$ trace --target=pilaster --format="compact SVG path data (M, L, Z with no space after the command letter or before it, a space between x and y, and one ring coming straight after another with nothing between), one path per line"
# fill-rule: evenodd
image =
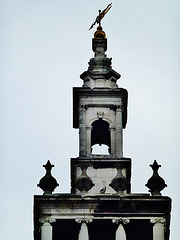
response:
M81 224L81 226L78 237L78 240L89 240L89 237L87 224L92 222L92 219L90 218L76 218L75 220L76 222Z
M91 135L92 127L86 127L86 142L87 156L90 156L91 152Z
M41 240L52 240L52 223L56 222L55 221L55 219L45 218L40 218L39 221L41 224Z
M115 157L116 151L115 144L116 138L115 127L110 127L110 129L109 127L110 131L111 145L111 156L114 157Z
M164 240L165 238L165 225L166 221L165 218L153 218L149 221L154 224L153 227L153 240Z
M85 105L80 105L79 108L79 156L83 156L82 157L87 155L86 148L86 127L85 123L86 109Z
M126 237L126 233L123 225L126 224L128 224L130 222L129 218L116 218L112 219L112 222L118 224L119 224L119 225L116 231L116 236L115 240L124 240L128 239Z
M122 127L123 129L122 124L122 116L123 108L120 104L118 107L117 105L116 112L116 157L123 157L123 139L122 134L123 136Z

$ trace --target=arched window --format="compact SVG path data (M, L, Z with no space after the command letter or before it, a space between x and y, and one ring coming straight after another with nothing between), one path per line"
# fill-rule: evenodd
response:
M107 147L109 147L109 149L108 153L104 153L106 154L110 153L110 146L111 146L110 142L110 138L109 123L101 119L97 120L92 123L91 140L91 147L92 147L97 144L99 144L100 147L102 144L107 146L105 151L104 151L102 147L103 153L106 152L107 152ZM101 154L100 152L99 154Z

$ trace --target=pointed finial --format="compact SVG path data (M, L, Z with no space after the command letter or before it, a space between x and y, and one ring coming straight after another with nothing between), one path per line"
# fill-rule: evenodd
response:
M49 159L46 164L47 165L43 165L43 166L46 170L46 171L50 172L52 168L53 167L55 166L51 164Z
M151 169L152 167L153 173L153 174L151 178L150 178L145 186L149 188L149 190L150 188L149 193L150 191L153 196L161 196L160 190L161 191L166 187L168 186L165 183L164 179L159 176L158 171L159 167L160 167L162 166L158 164L156 160L154 160L153 164L150 165Z
M148 165L154 170L152 171L157 172L158 170L158 169L162 166L158 164L156 160L154 160L153 164Z
M41 188L44 192L44 195L48 194L52 194L52 193L57 186L59 186L59 185L56 180L51 174L52 167L53 167L55 166L51 164L49 160L48 160L45 166L44 164L43 166L46 170L46 173L44 177L40 179L39 184L37 186Z

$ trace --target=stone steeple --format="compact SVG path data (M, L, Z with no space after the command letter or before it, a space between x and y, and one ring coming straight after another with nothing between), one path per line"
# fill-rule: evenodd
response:
M94 34L94 38L92 40L92 49L94 53L94 57L90 59L88 70L82 73L79 78L83 79L83 87L73 87L73 127L79 129L79 157L75 159L71 159L72 192L77 194L77 188L75 186L76 178L78 177L80 169L77 164L79 164L85 161L89 166L86 171L92 179L95 185L89 192L98 194L104 183L106 188L106 193L113 193L113 188L109 185L112 179L116 174L116 168L117 162L120 162L122 166L122 171L124 175L129 183L125 190L130 191L131 159L123 157L123 130L126 126L127 118L127 104L128 94L126 89L120 88L118 86L117 81L120 77L120 74L113 70L111 64L111 58L106 57L105 53L107 49L107 42L106 35L101 26L99 26ZM93 149L95 145L103 145L108 147L108 154L101 154L103 153L94 154Z
M128 94L126 90L117 86L117 81L120 77L120 75L112 69L111 62L111 58L106 58L105 52L107 49L107 39L105 38L105 34L102 30L102 27L98 27L94 35L95 36L92 40L92 48L94 52L94 57L90 59L88 70L82 73L80 76L83 80L83 84L82 88L73 88L73 99L74 103L73 108L73 128L79 128L79 148L80 146L79 156L87 157L91 156L93 144L106 144L109 148L109 153L111 157L123 157L123 139L122 132L126 125L127 119L127 100ZM93 129L99 129L99 131Z
M126 89L118 87L117 81L121 76L111 68L111 59L106 57L107 43L106 35L100 24L100 20L105 13L108 7L95 18L99 25L92 41L92 48L94 53L94 57L90 59L88 70L79 75L83 81L82 87L73 87L73 127L79 129L79 155L75 158L71 158L71 193L58 193L52 194L58 183L51 174L51 168L54 166L48 161L45 166L47 173L40 181L38 185L45 193L41 195L34 196L34 240L97 240L101 239L106 240L132 240L136 239L141 240L169 240L169 229L170 221L171 201L170 197L162 196L160 192L166 185L164 181L158 174L158 170L159 166L156 161L151 166L153 170L153 175L148 181L146 185L150 190L151 195L142 193L134 194L131 193L131 159L123 156L123 131L126 126L127 120L127 106L128 94ZM95 145L105 145L108 149L108 153L93 153L93 149ZM107 5L111 8L111 4ZM67 149L69 152L70 146Z

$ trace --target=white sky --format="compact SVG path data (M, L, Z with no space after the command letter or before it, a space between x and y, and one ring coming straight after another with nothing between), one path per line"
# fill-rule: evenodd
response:
M55 166L52 172L60 184L56 192L69 192L70 187L69 158L78 156L78 131L72 128L72 86L82 86L82 81L78 76L87 69L89 59L94 56L91 47L91 39L95 30L87 31L97 15L98 9L103 9L111 2L104 0L79 1L37 0L0 0L0 28L1 32L0 45L0 125L1 129L0 142L0 164L1 172L0 177L1 189L0 210L1 214L0 221L0 240L27 240L32 239L33 207L33 195L43 193L36 185L45 172L42 166L49 158ZM129 93L128 118L127 128L124 132L124 156L132 158L132 193L147 193L148 189L144 185L151 176L152 172L149 166L155 158L162 166L159 171L160 175L164 178L168 186L161 194L171 196L173 203L171 226L171 240L179 240L180 232L179 223L180 215L179 192L180 174L180 86L179 82L180 72L180 4L179 0L128 0L124 1L114 0L112 8L103 20L102 24L108 39L108 47L107 56L113 58L113 69L123 76L119 81L119 86L127 89Z

